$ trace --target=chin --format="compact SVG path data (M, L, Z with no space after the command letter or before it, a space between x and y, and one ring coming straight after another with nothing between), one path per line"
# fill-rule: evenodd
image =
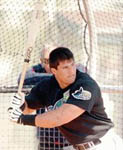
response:
M70 83L68 84L72 84L75 80L75 77L74 79L70 79L68 82Z

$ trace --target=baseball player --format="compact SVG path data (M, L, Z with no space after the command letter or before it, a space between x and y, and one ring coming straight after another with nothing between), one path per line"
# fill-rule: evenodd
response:
M25 96L22 93L22 96L17 95L13 97L9 110L10 116L10 120L19 124L28 125L46 128L52 128L57 127L66 138L72 145L74 147L71 149L82 150L93 150L91 149L101 150L106 146L104 145L110 144L112 150L115 150L114 142L110 138L106 138L106 143L104 137L109 137L107 136L109 133L111 128L114 126L112 122L108 117L105 111L101 94L100 89L98 85L88 74L78 71L76 67L73 54L68 48L63 47L59 47L55 49L50 53L49 63L51 71L53 75L46 78L40 81L40 83L33 87L29 95ZM42 114L29 114L36 109L43 108L47 106L48 111Z

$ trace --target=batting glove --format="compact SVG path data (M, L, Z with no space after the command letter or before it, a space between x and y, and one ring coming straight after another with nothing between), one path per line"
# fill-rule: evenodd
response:
M10 108L8 109L9 113L9 117L10 121L18 123L22 123L20 121L21 116L23 115L21 110L18 108L14 109Z
M17 95L14 95L10 103L10 108L17 109L15 108L19 108L24 104L25 98L24 100L25 96L23 93L21 97L19 94L15 94Z

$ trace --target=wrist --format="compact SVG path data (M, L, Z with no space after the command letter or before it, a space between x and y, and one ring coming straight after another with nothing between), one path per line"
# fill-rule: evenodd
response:
M19 118L17 123L19 123L25 125L36 126L35 123L35 119L37 115L24 115L22 114Z

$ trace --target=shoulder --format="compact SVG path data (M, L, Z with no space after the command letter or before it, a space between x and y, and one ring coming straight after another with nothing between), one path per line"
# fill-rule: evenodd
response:
M95 80L88 74L84 72L81 72L77 70L77 74L75 84L81 83L85 83L83 84L88 83L92 83L90 84L94 83L92 84L97 84Z
M45 73L46 72L44 68L41 64L38 64L32 67L32 68L34 72L43 73Z
M53 75L49 76L43 76L42 79L37 85L39 87L46 85L47 85L51 84L49 83L52 82L53 78Z
M77 71L77 75L76 80L72 86L71 89L72 92L80 89L84 89L89 91L92 92L95 90L99 90L100 92L100 89L98 85L94 79L91 78L93 77L91 77L86 73L82 73L84 72Z
M45 90L49 89L53 82L55 82L55 79L53 75L49 76L43 76L39 83L38 83L32 88L34 89L41 90Z
M77 74L76 81L72 85L70 89L68 103L74 104L80 107L81 107L86 110L90 111L90 107L91 109L92 107L101 96L101 94L100 89L95 80L94 80L86 73L84 73L80 72L82 73L77 72Z
M89 74L82 72L81 73L78 69L77 72L76 79L74 84L76 85L77 84L89 82L95 82L94 78L93 80L92 78Z

